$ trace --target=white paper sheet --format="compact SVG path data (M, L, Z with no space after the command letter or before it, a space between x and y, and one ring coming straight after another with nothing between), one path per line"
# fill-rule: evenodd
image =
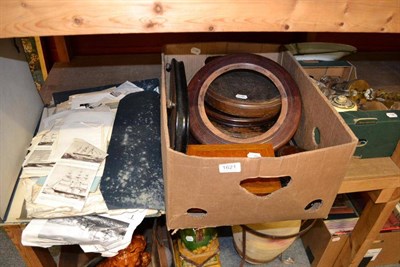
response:
M148 210L136 210L115 215L104 214L100 215L78 216L53 219L38 219L32 220L24 230L22 234L22 238L21 243L26 246L50 247L53 245L58 245L79 244L85 252L93 252L100 253L105 257L115 256L119 250L126 248L130 244L134 231L143 220Z
M92 184L100 166L100 163L103 162L107 154L103 151L93 146L84 140L80 139L73 139L72 144L64 153L60 160L53 167L35 201L36 204L48 205L53 207L68 206L78 211L82 210L84 206Z
M79 138L84 140L96 147L97 147L105 151L107 150L107 137L112 129L115 116L114 112L100 112L88 110L78 110L80 111L73 112L67 115L64 119L63 125L60 128L58 138L52 153L51 158L53 160L59 159L64 152L72 143L74 138Z

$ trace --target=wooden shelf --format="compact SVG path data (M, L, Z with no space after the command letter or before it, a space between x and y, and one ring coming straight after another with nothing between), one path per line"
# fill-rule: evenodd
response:
M362 192L360 191L368 192L370 198L349 238L346 242L338 257L332 266L358 266L363 259L366 253L375 240L396 205L400 200L400 141L396 149L391 157L382 158L360 159L353 159L350 164L343 182L338 193Z
M381 0L377 1L353 0L293 0L283 1L267 0L261 1L253 0L247 1L239 0L209 1L187 0L183 1L165 0L156 1L90 0L86 1L72 0L62 2L49 0L38 1L34 0L1 0L0 5L0 38L35 36L47 36L97 34L144 33L167 32L275 32L363 32L400 33L400 0Z
M157 1L89 0L85 1L73 0L65 1L39 0L1 0L0 5L0 38L39 36L59 36L93 34L150 33L253 32L321 32L396 33L400 33L400 0L294 0L282 1L270 0L258 1L254 0L246 1L240 0L208 1L188 0L184 1L164 0ZM396 160L389 158L354 160L351 163L339 193L366 191L370 193L371 198L352 235L333 266L358 266L363 257L400 197L399 155ZM395 153L400 154L400 148Z
M357 192L379 190L391 188L396 188L400 187L400 169L389 156L385 158L357 159L353 159L351 162L343 182L339 190L339 193Z

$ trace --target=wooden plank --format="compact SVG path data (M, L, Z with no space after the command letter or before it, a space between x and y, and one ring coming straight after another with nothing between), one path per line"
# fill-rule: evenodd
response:
M343 182L339 190L339 193L355 192L379 190L386 188L395 188L400 187L400 168L392 161L390 157L383 158L359 159L352 159L349 167L347 171Z
M48 73L45 61L43 49L42 44L40 38L40 37L35 36L37 37L34 37L36 45L36 47L38 54L40 65L40 67L44 82L47 79Z
M149 1L145 0L132 1L118 0L88 0L84 1L74 0L62 0L58 1L46 0L1 0L0 5L0 37L45 36L117 33L187 32L235 32L239 31L322 32L373 32L400 33L400 0L323 0L289 0L285 1L265 0L225 0L211 1L189 0L182 1L170 0Z
M373 203L385 203L389 201L391 201L390 200L396 189L397 188L386 188L388 189L378 190L368 192L369 197L375 202Z
M333 266L335 267L342 266L356 267L360 263L367 251L378 235L383 226L399 200L399 188L394 192L390 201L386 203L376 204L370 199L363 211L358 221L349 238L346 242L342 250Z
M337 193L342 193L359 192L368 191L379 190L387 188L394 188L399 187L399 177L397 176L391 176L387 177L382 177L366 178L362 178L355 180L344 180L340 187L339 192Z
M51 38L53 38L57 53L58 62L65 63L69 63L71 59L71 55L69 46L68 46L66 38L63 36L55 36Z
M4 228L10 238L19 252L28 267L56 267L56 264L48 249L36 247L23 246L21 243L21 239L22 233L24 226L20 225L5 225Z

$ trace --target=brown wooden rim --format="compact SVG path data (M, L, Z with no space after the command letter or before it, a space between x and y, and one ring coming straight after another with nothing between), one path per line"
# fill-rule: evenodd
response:
M269 117L238 117L223 113L207 105L205 105L205 110L207 115L210 120L213 120L221 124L226 125L231 125L234 127L243 127L260 126L264 125L270 121L272 119Z
M194 76L189 83L188 88L190 107L190 129L194 137L199 141L206 144L221 143L272 143L275 150L287 143L292 137L297 129L300 120L301 110L301 103L299 90L296 84L288 72L281 66L272 60L262 56L253 54L231 54L214 60L202 67ZM204 101L206 92L210 84L219 76L227 72L236 69L245 69L258 72L266 76L274 83L281 95L282 106L279 116L275 124L266 132L257 136L243 139L230 136L222 132L211 123L206 114Z

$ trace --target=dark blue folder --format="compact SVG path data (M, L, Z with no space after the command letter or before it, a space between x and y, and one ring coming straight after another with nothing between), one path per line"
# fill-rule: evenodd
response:
M121 100L118 107L108 151L104 173L100 185L100 189L107 205L108 209L138 209L138 208L159 210L164 211L164 187L162 171L161 146L160 135L160 97L158 93L151 91L145 91L128 95Z

